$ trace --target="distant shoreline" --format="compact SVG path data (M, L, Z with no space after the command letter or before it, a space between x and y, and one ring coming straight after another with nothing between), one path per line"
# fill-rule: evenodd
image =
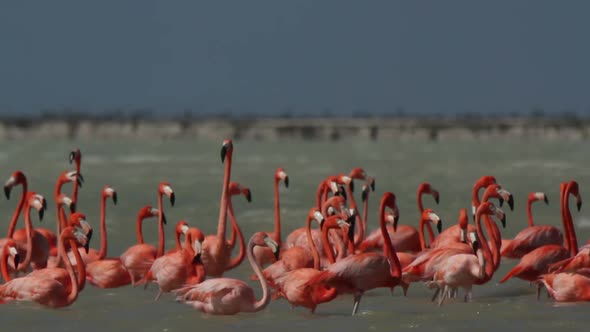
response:
M565 140L580 141L590 138L590 119L573 116L559 116L451 117L422 116L418 117L405 116L393 117L293 117L271 118L243 118L185 117L180 119L127 117L84 118L64 115L59 117L15 118L0 119L0 141L20 139L157 139L190 138L208 140L217 140L228 138L268 141L275 140L312 140L334 141L345 139L352 139L382 141L450 141L498 139L503 140L517 139L528 140Z

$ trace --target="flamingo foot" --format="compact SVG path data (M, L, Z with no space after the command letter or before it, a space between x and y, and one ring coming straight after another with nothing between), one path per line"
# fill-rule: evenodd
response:
M361 298L363 294L362 292L356 292L354 295L354 302L352 314L353 316L357 313Z

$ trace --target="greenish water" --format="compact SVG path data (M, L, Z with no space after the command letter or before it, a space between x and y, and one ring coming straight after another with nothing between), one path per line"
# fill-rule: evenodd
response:
M559 182L572 179L578 180L583 198L588 185L586 143L521 143L517 142L397 143L345 142L327 143L235 141L232 179L250 187L254 201L248 205L241 197L233 200L238 220L247 236L258 230L272 231L273 172L278 167L284 167L290 178L290 188L280 190L284 239L289 232L303 224L307 210L313 205L317 183L327 175L349 171L352 167L361 166L377 180L376 193L371 196L369 227L375 229L377 200L384 191L396 192L401 215L400 223L417 224L418 216L414 192L421 181L428 181L441 192L441 203L433 208L442 218L446 226L456 223L459 209L469 207L471 185L481 175L494 175L503 186L515 195L515 211L507 211L507 228L502 230L503 237L511 237L526 225L525 201L529 191L543 191L549 196L550 207L538 203L532 208L536 223L560 225L558 198ZM176 302L170 294L153 303L155 289L125 288L102 290L88 285L72 307L56 310L44 309L29 303L0 305L0 319L3 329L65 331L108 331L129 330L156 331L211 330L222 331L235 329L288 331L306 329L333 331L384 330L427 330L436 331L465 330L491 331L499 329L582 330L587 328L588 303L556 306L549 298L536 301L533 288L522 280L511 280L502 286L495 283L517 262L505 260L491 283L474 288L473 303L452 301L440 308L430 303L430 292L421 284L413 284L407 297L402 297L398 288L393 297L387 289L371 291L362 299L359 316L351 317L352 297L344 296L319 307L315 316L302 308L292 310L284 300L274 301L262 312L232 316L208 316ZM80 192L79 209L98 230L99 193L104 183L113 186L119 194L119 205L107 207L109 256L117 256L135 242L135 217L139 208L147 204L156 205L156 188L159 181L168 180L176 193L176 206L172 208L165 202L169 223L166 229L167 248L173 246L172 235L175 222L184 219L208 233L215 233L223 169L219 157L220 142L183 141L156 141L54 142L38 141L6 142L0 144L1 181L7 179L13 170L22 169L28 177L30 189L45 195L51 202L54 183L61 170L74 168L67 163L68 152L78 146L83 154L82 170L86 181ZM589 208L585 205L580 213L573 212L580 243L590 237ZM5 221L2 232L6 229L16 201L0 199L0 211ZM239 268L228 273L229 277L245 279L253 272L245 261ZM144 228L147 240L156 241L156 224L147 222ZM44 226L54 228L55 208L51 203ZM255 292L261 296L260 286L252 281ZM100 243L97 235L91 245L96 248ZM435 203L426 198L425 204L432 207Z

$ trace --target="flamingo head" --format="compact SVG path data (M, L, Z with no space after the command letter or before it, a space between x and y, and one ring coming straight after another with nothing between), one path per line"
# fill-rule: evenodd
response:
M185 234L186 238L185 239L185 244L190 246L194 253L192 263L195 264L199 263L202 251L202 244L204 240L204 235L201 230L195 227L190 227L192 228L188 228Z
M22 171L14 171L6 182L4 188L4 192L7 199L10 199L10 194L13 187L17 185L25 184L28 182L27 181L26 177Z
M56 201L59 206L64 205L68 207L70 211L70 213L72 213L76 212L76 205L74 201L73 203L73 200L65 194L63 193L61 193L57 196Z
M487 175L489 176L483 176L478 179L475 183L472 190L472 206L473 214L475 215L477 207L478 194L480 189L488 187L490 185L495 184L497 183L495 177L491 176Z
M549 204L547 195L543 192L531 192L530 194L529 192L528 199L527 197L528 202L532 202L540 200L544 201L547 205Z
M158 217L160 213L160 210L151 206L148 205L141 208L138 213L138 219L142 220L153 217ZM166 224L166 220L164 214L163 217L163 223Z
M275 173L275 181L283 181L287 189L289 186L289 178L287 174L282 167L278 167Z
M174 206L175 202L175 194L169 183L165 181L164 181L159 184L158 191L159 195L164 195L168 196L170 200L171 206Z
M399 219L399 210L396 203L396 195L391 192L385 192L382 197L381 201L381 205L382 205L384 209L386 207L392 210L393 214L394 223L393 224L394 230L397 230L397 223Z
M177 222L175 230L177 235L186 235L189 230L189 226L187 222L183 220Z
M279 255L279 249L280 249L277 243L264 232L257 232L251 237L249 246L265 246L271 249L271 250L278 261Z
M248 202L251 202L252 198L251 197L251 192L249 188L242 185L236 182L233 181L229 183L228 190L228 194L231 196L240 195L240 194L244 195L244 196Z
M60 237L61 237L62 241L65 240L71 240L75 241L77 245L82 246L86 249L86 252L88 252L89 242L89 240L86 235L77 228L76 227L68 226L63 229Z
M440 217L431 209L425 209L422 214L422 218L424 221L431 222L436 225L437 230L440 234L442 231L442 221Z
M485 201L480 204L478 208L477 207L476 215L494 215L500 219L504 224L505 222L505 213L499 208L495 207L493 203L488 201Z
M102 190L101 195L104 200L107 197L111 197L115 206L117 203L117 192L111 187L107 185L105 185Z
M228 154L231 156L231 155L233 151L233 144L232 140L224 140L222 146L220 154L222 163L226 162L225 161L225 159Z
M14 266L15 271L17 269L20 262L20 257L17 249L17 245L15 241L13 239L9 238L5 241L3 249L4 251L3 255L9 254L8 255L13 258Z
M76 164L76 165L80 165L81 161L81 153L79 148L76 149L70 152L69 157L69 162L71 165L74 161Z
M315 220L320 225L320 229L321 228L325 220L324 216L322 214L318 209L314 207L315 208L311 208L308 213L308 218L311 220Z
M424 182L423 184L422 182L418 188L418 193L423 194L421 193L432 195L437 205L438 203L439 205L439 193L430 183Z
M581 209L582 203L582 199L579 190L579 186L577 182L575 181L571 181L567 184L567 188L569 188L569 193L575 196L576 200L576 206L578 211L582 210Z
M469 222L467 213L467 209L463 208L461 209L460 210L459 218L460 234L460 241L464 243L466 243L466 233L468 226L468 222Z
M502 206L505 200L507 202L511 210L515 209L514 208L514 204L513 195L509 192L501 187L500 185L496 184L491 184L487 186L482 197L483 202L489 198L497 198L499 201L499 205Z
M37 194L34 192L28 192L26 197L28 206L37 210L38 212L40 221L42 221L44 216L44 212L47 208L47 204L45 198L41 195Z
M90 224L86 221L86 217L83 213L75 212L70 215L69 220L69 226L74 227L83 233L87 239L87 242L85 246L86 253L88 253L90 240L92 239L93 230Z

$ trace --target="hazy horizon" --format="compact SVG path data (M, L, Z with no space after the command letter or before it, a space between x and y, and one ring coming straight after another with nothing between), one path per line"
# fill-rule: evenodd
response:
M70 109L95 113L115 109L148 109L161 113L189 111L214 115L231 109L236 115L253 114L276 116L287 113L295 115L328 112L349 115L355 113L390 114L403 110L405 114L510 113L529 114L532 109L541 109L547 114L567 111L587 115L590 111L587 89L590 84L590 45L586 42L590 24L586 17L590 9L590 2L574 1L559 3L550 0L481 2L465 1L378 1L368 2L346 1L232 1L212 2L106 1L98 2L61 1L3 4L0 11L0 36L3 45L0 54L0 114L36 113L44 109Z

